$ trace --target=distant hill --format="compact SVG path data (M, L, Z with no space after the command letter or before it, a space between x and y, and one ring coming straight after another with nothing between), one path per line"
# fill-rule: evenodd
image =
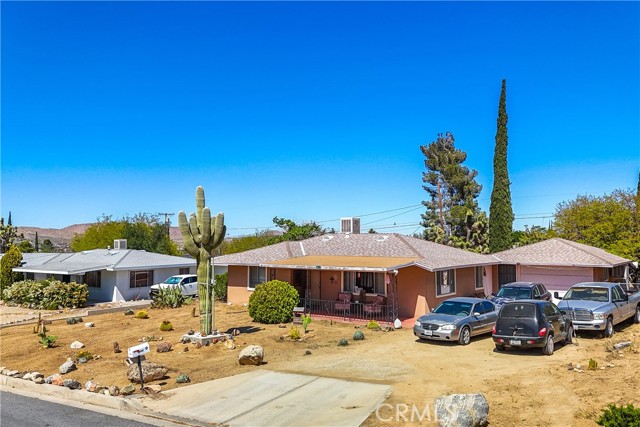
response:
M46 239L50 240L57 249L64 251L70 251L69 246L72 239L75 234L82 234L93 224L89 223L84 224L75 224L60 229L50 228L44 228L24 226L16 226L18 235L23 234L25 238L33 243L35 240L35 234L38 233L38 239L41 244ZM182 237L178 227L171 227L170 232L171 239L180 247L182 246Z

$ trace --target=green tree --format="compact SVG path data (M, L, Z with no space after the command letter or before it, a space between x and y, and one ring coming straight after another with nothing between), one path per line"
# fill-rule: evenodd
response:
M327 231L314 221L301 224L297 224L293 221L289 219L280 218L276 216L273 219L274 224L278 227L283 230L283 234L271 238L270 242L275 243L283 241L298 241L325 234Z
M35 248L35 252L39 252L40 249L39 244L39 238L38 233L36 230L35 236L35 240L34 244Z
M634 223L634 213L637 209L638 196L629 190L616 190L609 194L598 196L579 195L575 200L561 202L556 208L554 228L559 237L601 248L623 257L636 260L640 259L640 245L639 232Z
M430 195L430 200L422 202L427 211L422 215L422 226L425 227L423 238L428 240L478 252L486 252L486 216L478 207L477 199L483 186L476 182L477 171L462 165L468 156L465 152L455 147L455 141L452 133L445 134L438 134L437 139L426 146L420 146L421 151L426 158L424 162L427 170L422 176L423 188Z
M35 248L29 240L21 240L17 245L17 246L21 253L32 253L36 252Z
M506 110L506 80L502 80L502 86L498 110L497 127L493 165L494 169L494 179L490 205L489 218L489 246L491 252L496 252L510 248L513 221L514 217L511 200L510 183L508 175L507 160L507 147L508 143L507 128L507 124L508 118Z
M519 230L513 231L512 236L512 245L517 247L526 245L538 242L552 238L557 236L557 233L551 228L547 228L540 226L532 226L530 229L529 226L525 225L525 230Z
M22 254L16 245L12 245L0 259L0 297L2 297L3 291L12 285L16 281L22 280L22 273L14 272L13 268L20 266L22 259Z
M242 252L263 247L270 244L274 236L272 231L265 230L263 231L257 231L253 234L245 236L241 236L226 240L222 244L220 248L220 253L225 255Z
M0 217L0 253L5 253L14 242L14 240L18 237L17 228L12 226L10 221L11 213L9 213L9 221L7 225L4 224L4 218Z
M42 243L41 248L40 248L43 253L51 253L56 252L56 249L50 239L44 239Z

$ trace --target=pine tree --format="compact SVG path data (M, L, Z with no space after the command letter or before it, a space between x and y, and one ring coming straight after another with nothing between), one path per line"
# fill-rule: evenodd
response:
M507 128L507 122L508 118L506 110L506 80L502 80L502 86L499 104L497 123L497 130L495 140L494 163L494 179L490 205L489 230L489 247L491 252L496 252L510 248L514 216L512 208L510 189L510 183L508 175L507 160L507 147L508 143Z

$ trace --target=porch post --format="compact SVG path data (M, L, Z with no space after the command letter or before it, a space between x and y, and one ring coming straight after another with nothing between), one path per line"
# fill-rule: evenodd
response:
M399 312L398 306L397 287L397 275L391 272L391 279L388 287L389 295L388 302L389 300L389 307L388 314L390 323L393 324L396 318L398 318ZM389 272L386 273L389 274Z
M310 270L306 269L306 273L305 293L303 306L305 310L305 313L309 314L310 312L310 281L311 279Z

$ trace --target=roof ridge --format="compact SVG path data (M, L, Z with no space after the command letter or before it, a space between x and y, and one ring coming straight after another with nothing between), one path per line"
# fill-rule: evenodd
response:
M576 242L571 241L561 238L556 238L567 245L572 247L598 259L604 262L609 263L611 263L606 259L598 255L592 253L588 251L581 247L579 246L587 246L602 250L602 249L594 247L590 245L587 245Z
M420 258L424 258L424 256L412 245L402 236L401 236L398 234L396 234L396 237L406 245L410 248L410 250Z

